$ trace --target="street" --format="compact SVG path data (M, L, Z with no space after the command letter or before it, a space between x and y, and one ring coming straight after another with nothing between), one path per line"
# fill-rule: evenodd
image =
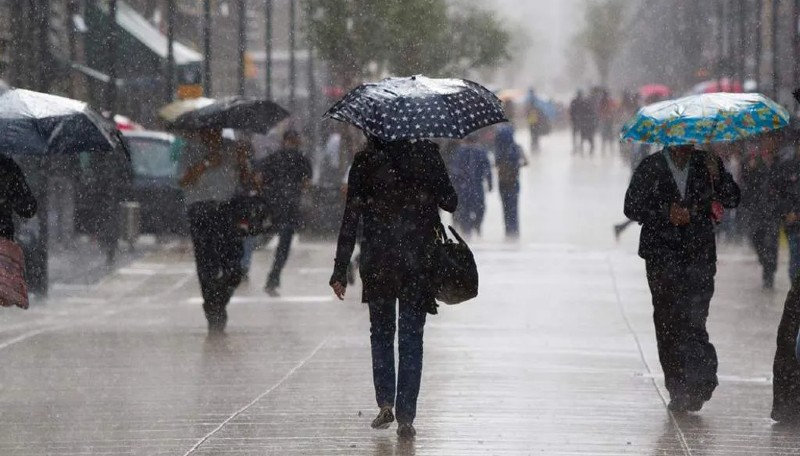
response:
M567 132L558 132L544 138L522 178L520 241L504 242L498 192L489 193L484 238L472 241L481 274L480 297L458 306L441 306L439 316L429 316L425 340L425 363L415 442L399 442L393 429L377 432L368 426L377 411L371 379L368 314L357 287L349 288L345 302L337 302L328 286L335 246L331 243L297 242L284 275L281 298L268 298L262 290L272 250L256 252L250 282L244 283L231 302L227 337L208 338L191 252L168 250L150 253L95 284L59 289L27 311L4 309L0 318L0 455L619 455L800 455L800 435L792 429L777 427L770 421L772 360L776 331L787 289L786 252L782 251L775 291L762 291L757 260L747 247L721 245L716 288L708 328L720 358L720 386L701 412L680 417L666 411L668 398L660 373L643 262L636 255L639 228L633 225L617 244L611 226L623 220L622 203L630 172L620 153L573 156Z

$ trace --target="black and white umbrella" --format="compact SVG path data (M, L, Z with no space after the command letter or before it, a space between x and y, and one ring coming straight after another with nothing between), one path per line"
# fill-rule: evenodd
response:
M256 133L267 133L276 125L289 116L289 112L275 102L265 99L235 96L215 100L211 103L185 112L177 117L172 124L175 129L182 130L197 130L207 128L242 130Z
M46 155L69 154L84 152L108 152L120 147L124 148L115 124L88 107L86 103L68 98L21 89L0 90L0 154L23 154Z
M369 135L388 141L430 138L463 138L473 132L487 126L508 121L498 98L489 90L477 83L461 79L434 79L419 75L416 76L387 78L377 83L363 84L352 90L328 110L324 116L354 125Z

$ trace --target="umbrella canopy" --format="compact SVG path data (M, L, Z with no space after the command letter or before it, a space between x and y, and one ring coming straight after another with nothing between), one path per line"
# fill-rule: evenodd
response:
M166 105L159 110L158 114L160 118L168 122L173 122L183 114L202 108L214 103L214 99L202 97L196 98L179 100Z
M430 138L462 138L479 129L494 124L507 121L499 99L490 91L477 83L460 79L435 79L419 76L387 78L377 83L362 84L348 93L345 97L330 108L324 116L354 125L369 135L388 141Z
M47 155L100 151L111 151L118 147L124 147L119 138L119 133L112 121L106 119L88 107L86 103L72 99L21 89L0 90L0 153L9 154L30 154Z
M785 127L789 125L789 113L775 102L761 94L745 94L717 93L690 96L679 99L662 102L644 107L624 126L621 135L621 140L625 142L635 142L654 143L666 145L697 144L733 141Z
M210 128L242 130L257 133L266 133L278 123L289 116L289 112L276 103L269 100L249 97L234 96L220 99L197 109L185 112L177 117L172 125L175 129L192 130Z

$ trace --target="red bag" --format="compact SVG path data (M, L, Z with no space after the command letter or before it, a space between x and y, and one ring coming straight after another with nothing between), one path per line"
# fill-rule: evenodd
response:
M18 245L11 241L6 239L0 239L0 306L5 307L17 306L26 310L29 305L27 287L24 275L24 256L22 250Z

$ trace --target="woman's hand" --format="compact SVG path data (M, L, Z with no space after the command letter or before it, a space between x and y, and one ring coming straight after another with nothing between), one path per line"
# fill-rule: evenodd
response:
M346 291L346 286L341 283L337 281L332 283L331 286L335 294L339 300L344 300L344 298Z

